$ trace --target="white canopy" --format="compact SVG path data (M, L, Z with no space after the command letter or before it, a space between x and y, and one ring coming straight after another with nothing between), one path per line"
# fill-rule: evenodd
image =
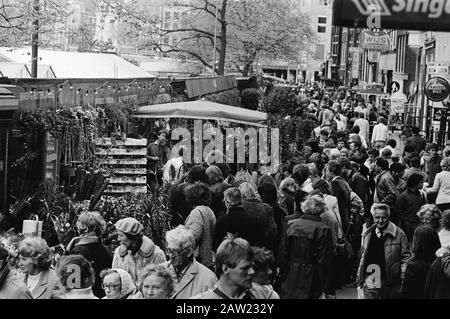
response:
M262 122L267 121L267 113L260 112L207 101L193 101L191 102L183 102L162 104L143 106L138 109L134 116L136 118L186 118L234 122L239 123L256 126L265 126Z

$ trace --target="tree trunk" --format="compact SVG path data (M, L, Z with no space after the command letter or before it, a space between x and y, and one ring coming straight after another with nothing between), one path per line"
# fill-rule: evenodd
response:
M222 22L221 25L221 44L219 58L219 62L217 70L217 74L220 75L224 75L225 71L226 50L227 48L227 24L226 19L227 1L229 0L223 0L222 4L221 13L220 17Z
M247 77L249 73L251 67L251 63L246 63L244 66L243 70L242 71L244 77Z

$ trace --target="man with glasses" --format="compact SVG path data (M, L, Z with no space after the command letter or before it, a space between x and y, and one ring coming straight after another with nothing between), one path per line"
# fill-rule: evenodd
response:
M176 281L175 291L171 298L175 299L188 299L207 290L215 285L217 281L216 275L209 269L197 261L194 256L195 240L191 231L183 225L176 226L176 228L166 232L166 238L167 246L166 250L169 260L167 264L174 274Z
M361 257L358 272L358 285L359 289L363 290L365 299L391 299L396 298L402 282L402 274L405 271L407 262L410 257L410 252L408 244L408 240L403 230L390 221L390 207L386 204L375 203L370 210L374 220L374 224L363 234L363 243L361 253Z
M228 234L224 241L220 245L217 250L216 259L216 273L219 278L216 286L211 288L205 292L192 298L195 299L266 299L262 290L255 286L251 291L253 275L255 274L253 267L253 252L249 242L241 238L236 238L232 235Z

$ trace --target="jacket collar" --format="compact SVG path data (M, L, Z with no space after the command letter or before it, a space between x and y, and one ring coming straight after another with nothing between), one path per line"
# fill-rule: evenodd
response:
M99 238L96 236L92 235L90 236L84 236L74 237L67 246L66 250L69 251L70 251L76 246L80 245L84 245L88 244L95 243L99 242Z
M184 275L179 282L176 287L176 291L173 295L172 298L173 298L181 292L195 277L199 272L199 268L198 263L194 257L193 261L188 268Z
M152 240L147 237L148 236L143 236L142 239L142 244L140 248L137 253L141 255L142 257L146 258L150 257L153 253L155 249L155 245ZM126 256L128 252L128 250L125 246L121 245L119 247L119 254L122 258Z
M321 220L320 216L308 215L305 214L303 215L299 218L304 219L305 219L317 221L321 221L322 219Z
M395 238L397 231L397 226L393 223L390 221L389 220L388 226L384 232L384 234L387 234L394 238ZM363 235L363 236L367 236L369 234L376 228L376 224L374 224L370 227L369 227Z
M39 280L36 286L31 292L34 299L37 299L46 291L49 280L49 274L50 270L42 270L40 274ZM26 286L28 275L27 273L24 277L24 282Z

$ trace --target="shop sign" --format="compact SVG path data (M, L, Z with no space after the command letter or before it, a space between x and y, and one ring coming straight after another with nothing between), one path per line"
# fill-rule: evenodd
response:
M446 79L439 77L435 77L433 78L432 78L426 83L425 88L425 93L428 98L429 99L434 102L439 102L445 100L448 96L450 92L450 86Z
M385 50L389 50L389 37L387 33L379 33L368 31L366 31L361 34L362 39L361 46L363 49L374 50L382 51Z
M448 23L450 16L450 1L446 0L341 0L335 0L333 11L333 24L337 26L364 28L416 30L435 31L450 31L450 23Z

